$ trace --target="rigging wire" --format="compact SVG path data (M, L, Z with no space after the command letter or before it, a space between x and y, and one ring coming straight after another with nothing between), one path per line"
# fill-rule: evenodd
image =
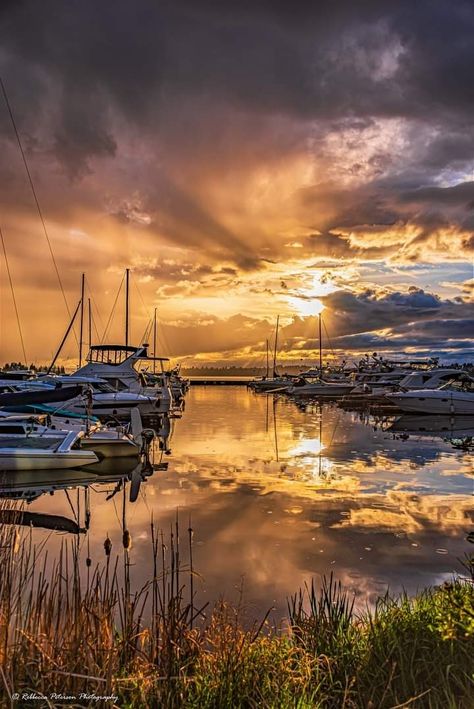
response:
M142 343L147 343L151 337L151 331L153 326L154 316L150 314L145 303L143 296L137 282L134 279L134 284L136 288L143 305L146 314L149 318L149 320L143 336L141 342ZM165 354L170 351L166 341L166 339L162 328L161 333L161 339L163 350ZM156 352L154 352L152 356L156 356ZM165 347L163 347L164 343Z
M153 325L153 320L150 319L147 324L144 332L139 344L148 343L149 336L151 333L151 329Z
M328 342L329 342L330 349L334 357L335 355L336 357L332 344L331 339L330 339L326 324L323 318L321 318Z
M0 225L0 233L6 266L10 287L17 323L20 338L21 342L22 351L26 367L28 364L24 342L19 315L16 298L7 255L3 233Z
M145 331L140 342L140 344L148 342L148 339L151 334L151 329L153 325L153 317L148 310L144 300L143 296L136 280L137 279L133 279L133 283L135 286L143 306L146 315L148 319ZM154 357L156 354L154 352Z
M43 229L50 253L59 284L69 317L71 318L71 314L58 268L46 226L37 196L33 181L17 127L2 77L0 75L0 84L8 112L12 123L16 138L23 161L38 213ZM77 345L78 343L77 336L75 330L73 330Z
M161 347L164 355L171 357L171 349L168 342L166 335L164 325L160 330L160 335L159 339L161 343ZM151 321L153 321L154 318L147 309L147 308L137 282L136 284L137 290L144 306L145 310ZM151 326L150 328L150 335L151 333ZM156 355L156 353L153 354Z
M123 274L117 293L109 316L105 330L101 339L101 344L103 344L113 316L117 303L125 278L125 274Z

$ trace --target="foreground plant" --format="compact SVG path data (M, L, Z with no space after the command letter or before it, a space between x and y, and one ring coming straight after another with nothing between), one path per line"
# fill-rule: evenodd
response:
M472 707L474 640L474 585L468 580L456 580L411 599L405 595L395 599L386 596L378 600L374 612L359 616L354 613L353 600L332 575L318 587L313 583L289 599L289 629L275 629L265 620L250 627L243 623L241 611L221 602L205 617L203 608L196 607L192 558L192 529L188 530L187 564L182 563L177 523L165 538L151 523L151 579L143 588L133 592L130 580L129 539L124 529L122 560L113 557L109 539L105 544L105 564L92 570L88 559L83 571L77 543L63 544L58 558L51 565L44 549L34 546L30 533L20 542L15 526L0 529L0 695L6 707L13 692L31 691L50 698L42 706L71 706L71 702L51 699L51 692L60 685L62 693L77 696L84 692L92 697L78 700L76 706L98 706L93 695L116 695L118 707L189 707L214 709L258 707L339 708L450 707L458 709Z

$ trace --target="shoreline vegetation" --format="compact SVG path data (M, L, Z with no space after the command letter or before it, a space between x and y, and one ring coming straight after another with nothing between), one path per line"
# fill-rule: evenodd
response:
M222 601L213 607L196 607L196 577L192 557L192 528L181 542L178 521L165 536L151 521L150 580L143 588L134 591L130 573L133 563L129 532L124 528L122 550L116 555L108 538L104 542L104 560L95 566L80 551L78 538L64 539L57 559L48 559L47 540L34 544L31 530L21 530L15 525L0 526L0 706L86 707L90 706L147 707L210 709L267 707L396 709L401 707L457 709L472 707L474 658L474 557L465 556L467 575L421 593L415 597L380 597L372 611L356 615L352 597L332 575L297 592L288 601L288 627L275 629L266 617L248 626L243 606L233 607Z

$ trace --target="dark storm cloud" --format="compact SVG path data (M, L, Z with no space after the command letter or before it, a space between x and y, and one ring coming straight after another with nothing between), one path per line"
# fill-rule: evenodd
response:
M268 2L247 3L135 2L96 3L91 0L65 2L50 0L39 4L31 1L8 5L2 16L2 38L5 73L15 97L28 107L43 94L49 78L58 83L62 101L55 132L72 143L84 144L85 153L110 151L113 145L104 110L104 96L130 120L149 127L181 95L207 96L210 101L221 100L236 108L285 113L306 118L388 115L446 117L456 111L457 120L472 109L474 100L472 69L474 62L474 8L470 2L385 2L330 2L289 4ZM34 69L44 81L35 88L18 85ZM55 147L64 161L70 158L61 139ZM380 65L393 44L394 65Z
M252 271L289 259L290 243L301 242L299 257L353 260L396 258L410 262L429 260L434 254L459 259L474 246L472 171L474 163L474 6L470 0L400 0L330 1L289 3L282 0L163 1L27 0L3 4L0 19L0 66L39 191L45 214L63 230L85 223L87 214L94 243L109 242L100 258L103 269L157 244L176 245L186 250L181 264L169 269L171 281L180 280L179 270L189 271L193 280L201 278L200 268L212 268L232 261L240 270ZM404 326L410 320L465 320L464 308L422 291L384 295L334 293L324 300L333 317L334 337ZM2 206L32 212L27 189L6 113L0 109L0 138L9 151L0 168ZM97 257L87 246L81 249L92 261ZM112 222L101 232L104 213Z
M356 348L398 347L407 346L411 340L413 345L438 346L441 341L448 346L473 347L472 304L459 300L444 299L421 288L412 287L405 291L367 289L359 293L347 291L337 291L319 299L325 304L324 318L333 347L349 350ZM303 349L313 349L319 346L313 334L317 332L317 321L315 317L305 318L295 318L291 324L282 328L282 340L290 350L299 342Z

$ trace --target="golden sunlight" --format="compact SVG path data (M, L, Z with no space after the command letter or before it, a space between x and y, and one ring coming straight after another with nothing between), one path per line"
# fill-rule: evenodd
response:
M307 286L299 293L295 296L288 296L288 303L300 316L311 316L318 315L323 311L324 305L318 297L327 295L337 290L337 286L331 278L323 271L318 271L311 273L311 279Z

